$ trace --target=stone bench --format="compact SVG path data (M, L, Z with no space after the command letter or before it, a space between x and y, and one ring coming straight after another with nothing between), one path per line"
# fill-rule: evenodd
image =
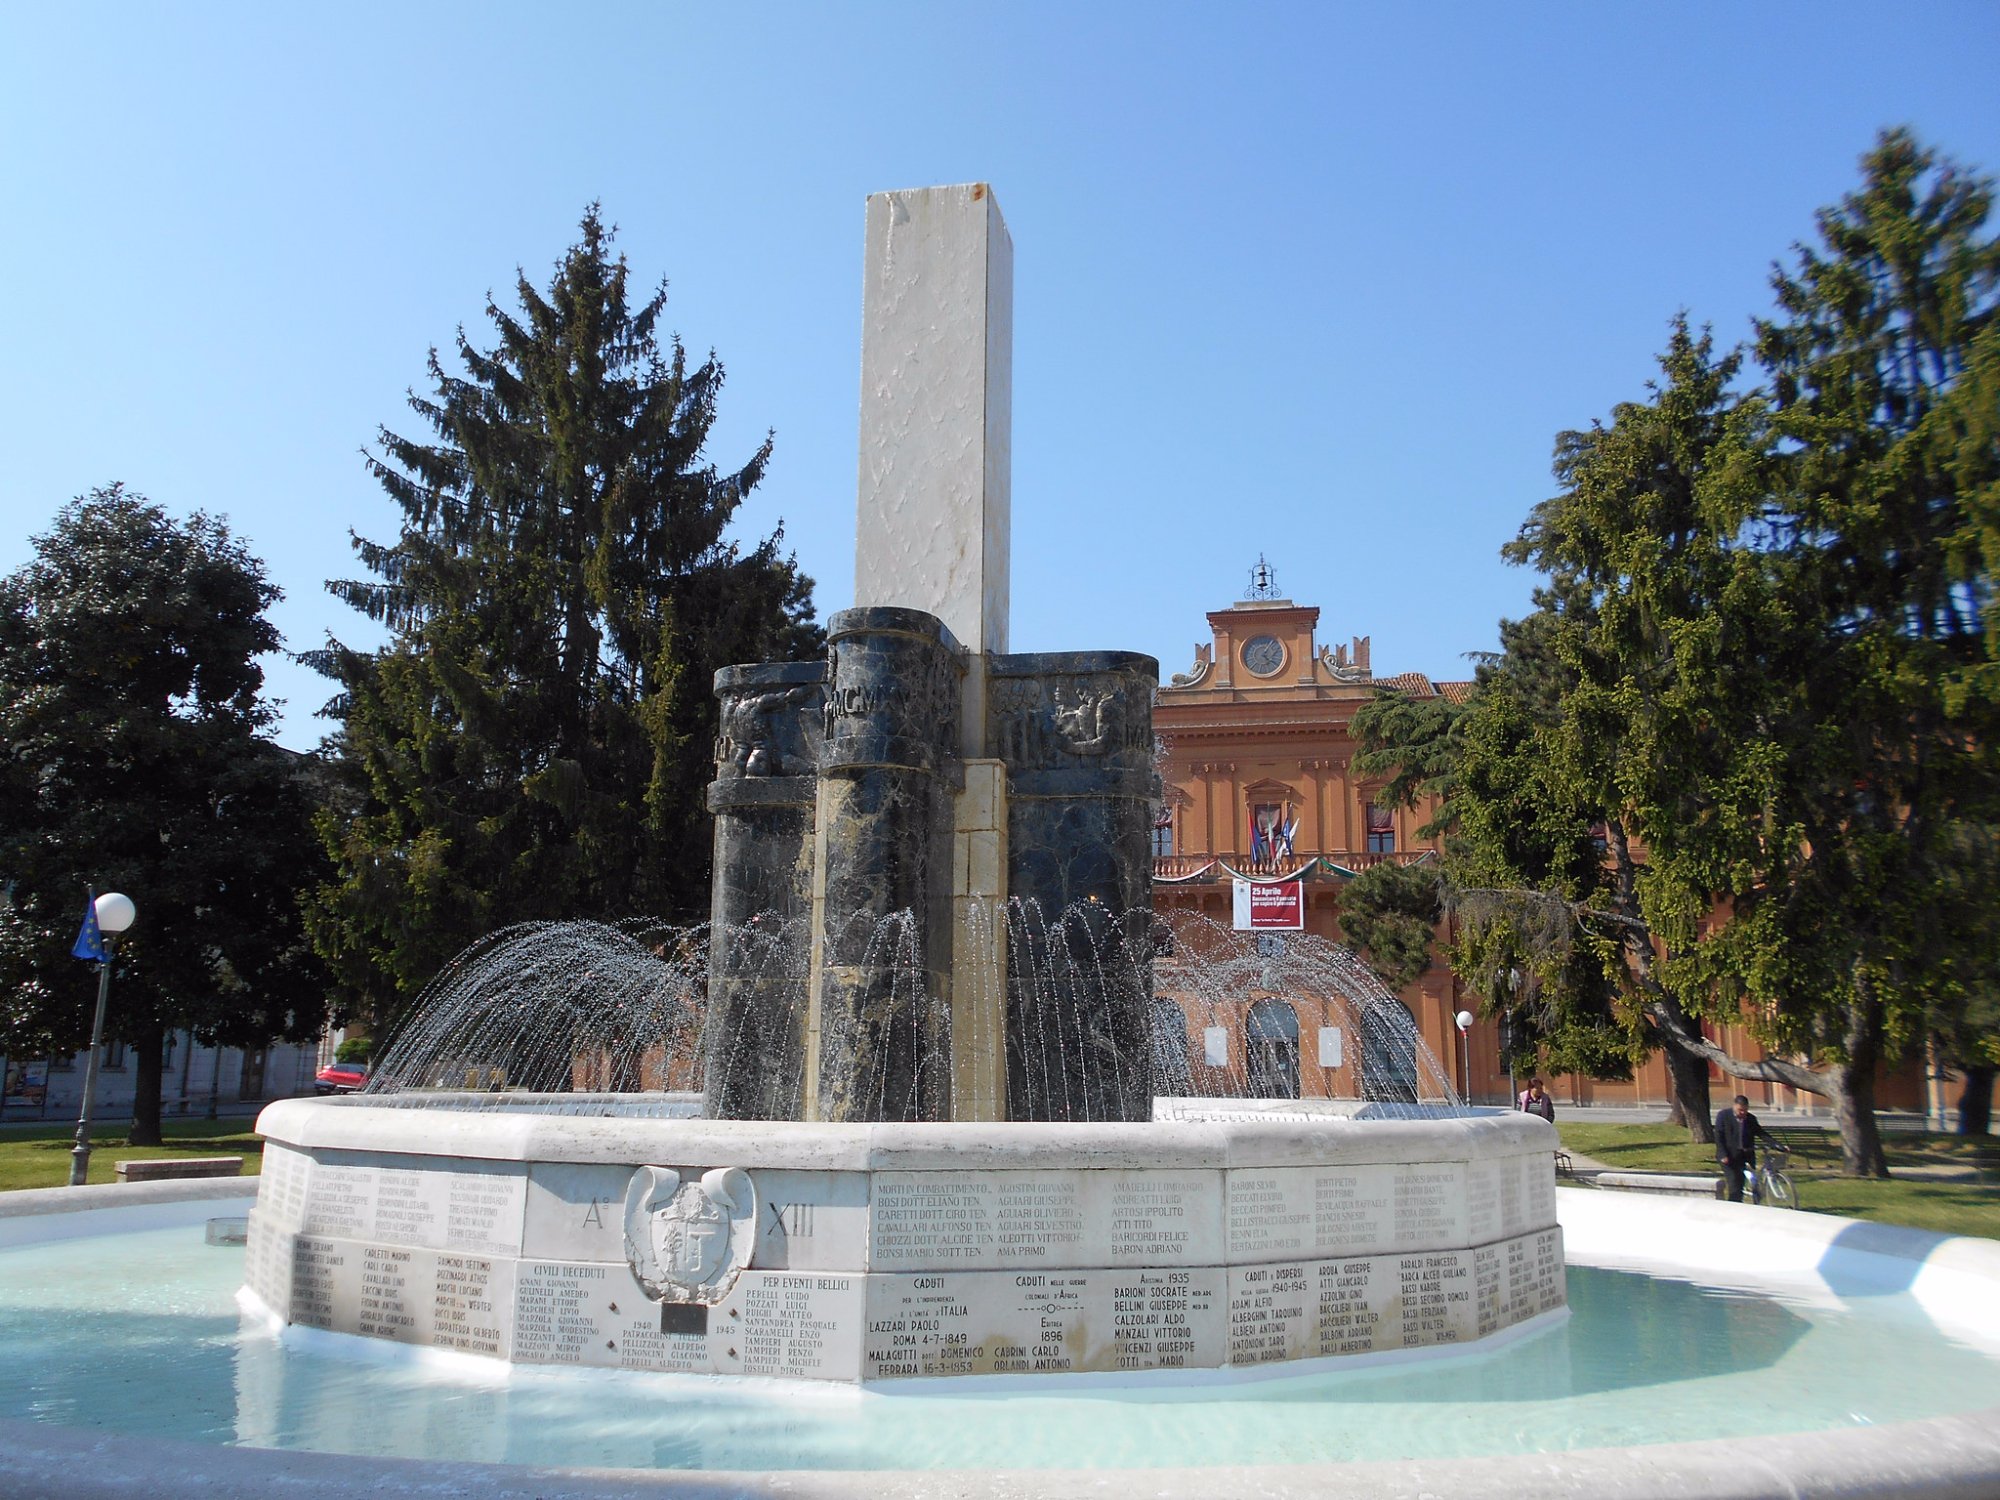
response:
M1599 1188L1713 1198L1720 1196L1720 1177L1710 1174L1687 1174L1640 1172L1602 1171L1593 1179Z
M244 1160L242 1156L199 1157L132 1160L120 1160L115 1163L116 1180L120 1182L137 1182L193 1178L240 1176Z

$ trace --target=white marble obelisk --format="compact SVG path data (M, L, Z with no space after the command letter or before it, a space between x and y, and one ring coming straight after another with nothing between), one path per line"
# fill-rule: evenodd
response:
M986 757L986 654L1008 650L1010 519L1012 244L991 188L982 183L874 194L867 200L857 507L855 605L911 607L939 617L967 653L960 720L964 788L956 797L953 844L952 1114L961 1121L1005 1118L1005 936L1007 797L1005 766Z
M1009 610L1012 244L991 188L981 183L874 194L867 200L856 550L855 604L907 606L937 615L970 654L962 754L971 758L984 754L984 682L980 654L1007 651Z

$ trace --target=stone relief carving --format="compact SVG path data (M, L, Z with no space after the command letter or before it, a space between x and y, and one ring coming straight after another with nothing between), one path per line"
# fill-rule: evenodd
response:
M720 733L714 751L719 770L746 776L806 775L817 767L819 707L824 691L817 683L784 689L728 695L723 698Z
M1213 644L1198 644L1195 648L1195 660L1188 673L1174 673L1169 680L1169 687L1175 689L1198 687L1206 680L1213 668Z
M717 1168L694 1179L668 1167L639 1166L626 1191L625 1248L632 1271L649 1296L664 1302L713 1305L726 1295L749 1260L755 1239L756 1191L748 1173L739 1168Z
M1139 752L1149 757L1154 745L1150 714L1145 711L1147 686L1117 672L996 678L989 685L989 749L1017 772L1090 765Z

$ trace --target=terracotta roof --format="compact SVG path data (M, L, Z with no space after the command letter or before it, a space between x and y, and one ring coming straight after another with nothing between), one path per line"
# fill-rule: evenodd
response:
M1440 694L1448 701L1454 704L1462 704L1467 701L1475 684L1472 680L1440 682L1435 685Z
M1437 690L1429 678L1421 672L1405 672L1385 679L1381 678L1375 679L1377 686L1385 685L1412 696L1421 697L1437 696Z

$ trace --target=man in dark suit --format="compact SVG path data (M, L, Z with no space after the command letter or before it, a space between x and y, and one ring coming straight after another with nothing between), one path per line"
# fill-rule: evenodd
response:
M1754 1167L1755 1143L1760 1137L1775 1146L1780 1144L1749 1111L1747 1096L1738 1094L1731 1105L1718 1112L1714 1124L1716 1157L1724 1170L1728 1201L1742 1202L1746 1173Z

